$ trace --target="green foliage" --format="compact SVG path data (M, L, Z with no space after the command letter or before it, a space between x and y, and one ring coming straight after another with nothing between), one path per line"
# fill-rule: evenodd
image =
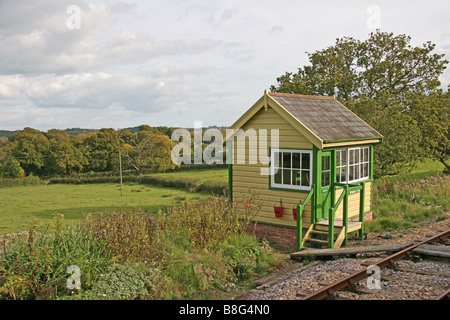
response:
M29 174L31 175L22 178L16 179L18 178L10 179L0 179L0 188L5 187L27 186L34 185L39 185L43 183L43 181L38 177L33 175L33 174Z
M360 96L364 96L370 99L376 99L381 92L389 92L394 95L398 95L409 92L420 93L425 93L435 89L440 85L438 78L446 68L447 61L443 59L444 55L432 53L436 46L429 41L420 47L414 47L410 45L411 37L401 34L396 36L392 33L384 32L376 32L370 34L369 38L364 41L357 40L351 37L336 39L335 45L308 54L311 65L298 69L298 73L287 73L283 76L278 78L278 87L272 86L271 91L335 96L342 100L356 99Z
M159 134L150 129L143 130L140 126L140 131L135 137L130 140L130 147L125 152L128 165L136 170L138 174L153 172L163 172L175 168L175 164L172 162L171 157L172 142L167 136Z
M26 174L30 174L39 175L43 173L46 159L45 155L49 155L50 143L44 133L34 129L27 127L24 130L15 132L9 136L9 141L7 147L8 154L19 161L20 165L25 171Z
M214 198L208 198L193 202L186 202L173 208L170 213L161 215L158 219L159 229L166 230L175 244L177 241L184 242L187 237L193 248L197 250L205 249L210 250L220 244L228 237L233 234L243 234L246 230L248 225L260 209L256 204L253 207L253 202L255 198L255 194L249 193L243 201L240 208L237 203L228 201L228 199Z
M269 245L265 242L260 242L255 238L247 234L243 234L241 235L233 235L227 238L227 240L223 242L222 246L223 254L231 268L233 273L229 275L231 281L247 280L256 274L262 274L268 271L272 265L274 265L275 261L271 255L272 251Z
M16 178L23 177L25 173L20 164L15 158L8 156L4 158L3 158L0 163L0 178L8 179L12 179Z
M83 144L88 155L88 170L97 171L107 171L118 170L118 162L119 140L117 131L111 128L103 128L97 132L90 134L84 139Z
M3 292L0 299L12 298L17 299L49 299L67 291L65 287L67 278L66 269L69 265L77 265L82 269L81 280L83 288L87 289L91 287L99 273L107 267L109 258L103 246L84 234L78 229L68 229L55 235L47 235L40 232L38 220L30 220L28 232L25 236L8 239L8 243L4 240L0 257L0 268L5 269ZM14 284L13 292L16 297L12 297L11 289L6 290L5 285ZM21 295L17 293L17 287L19 283ZM20 283L15 280L21 278Z
M450 201L448 200L450 195L450 176L436 174L424 179L416 179L398 178L391 180L387 178L376 180L374 186L374 199L373 203L375 214L375 219L366 223L366 230L378 232L409 228L416 226L426 220L442 218L444 212L450 211Z
M0 160L6 157L18 161L19 165L24 170L26 175L32 174L44 177L51 177L56 175L65 176L89 172L110 172L119 173L119 166L122 161L122 171L134 171L138 174L170 171L178 167L171 160L172 142L168 136L175 128L161 127L152 128L147 125L143 125L138 132L128 129L115 130L111 128L103 128L99 130L79 129L69 129L65 130L51 129L46 132L42 132L28 127L23 130L13 132L7 137L0 137Z
M128 261L149 259L152 254L154 223L153 219L147 214L142 214L138 212L123 212L119 213L113 212L107 215L100 215L95 217L88 215L85 220L80 226L82 233L89 237L93 238L113 255L115 261Z
M427 95L419 94L411 96L409 106L411 116L417 123L418 128L422 135L422 139L420 145L427 157L438 160L445 166L447 173L450 173L450 166L447 162L450 156L450 112L450 91L445 92L438 90Z
M82 172L83 168L89 163L83 152L84 150L80 144L75 139L71 139L67 133L61 130L52 129L47 132L46 135L50 142L50 154L47 159L46 168L47 174L72 174Z
M153 286L153 269L148 269L141 270L138 264L131 265L127 264L115 264L107 268L107 269L104 273L99 275L99 279L94 285L92 289L82 294L82 299L87 300L141 300L151 298L151 293Z
M335 96L359 116L386 137L382 144L375 149L375 176L392 175L411 170L419 159L431 156L440 161L450 172L450 166L446 162L450 154L449 139L449 92L444 93L439 88L439 77L445 69L448 63L443 54L433 53L435 45L430 42L414 47L410 44L411 40L409 36L383 32L370 33L369 39L362 41L347 37L337 39L335 45L308 54L311 65L299 68L297 73L287 72L277 79L278 85L270 87L272 91L306 94Z

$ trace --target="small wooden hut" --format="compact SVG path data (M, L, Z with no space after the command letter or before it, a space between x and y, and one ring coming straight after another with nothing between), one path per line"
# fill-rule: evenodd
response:
M298 251L305 245L316 244L335 248L346 244L348 233L358 231L362 238L364 233L364 220L371 218L372 211L373 155L373 147L383 141L384 137L333 97L278 93L265 91L263 96L229 128L236 132L227 139L232 142L232 164L229 164L229 187L231 197L237 200L252 189L259 193L258 199L261 209L252 226L258 236L284 244L294 245ZM255 154L255 145L247 143L243 150L238 150L237 138L249 132L267 132L267 143L263 146L265 155L270 156L270 163L250 162L248 158ZM278 145L273 145L272 137L278 128ZM261 153L261 143L257 146Z

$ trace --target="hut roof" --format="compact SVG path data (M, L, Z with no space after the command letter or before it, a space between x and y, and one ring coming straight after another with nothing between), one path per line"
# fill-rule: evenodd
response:
M341 144L345 142L358 141L367 141L367 143L376 143L382 140L383 136L368 124L333 97L269 92L266 90L264 96L260 99L229 128L236 129L240 128L256 114L260 109L271 107L294 126L300 132L306 135L309 140L320 149L330 146L334 143Z
M321 96L314 96L294 94L276 93L270 92L268 94L294 117L315 134L325 143L340 141L344 141L374 139L379 139L384 137L355 114L333 97Z

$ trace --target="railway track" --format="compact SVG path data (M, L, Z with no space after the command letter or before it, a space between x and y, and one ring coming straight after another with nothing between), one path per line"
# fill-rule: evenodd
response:
M419 268L412 269L399 266L398 262L404 262L415 253L419 252L421 248L432 243L440 243L439 247L434 246L430 249L443 249L441 247L449 247L442 244L445 239L450 236L450 229L437 234L427 239L411 245L400 251L389 256L370 263L366 263L367 267L351 273L347 276L329 284L324 285L323 287L311 293L297 293L297 297L303 300L340 299L351 299L353 294L359 297L362 295L374 295L379 298L387 296L387 298L402 299L402 294L394 293L390 290L385 288L391 287L385 283L398 281L396 278L388 274L382 274L381 270L388 268L397 272L402 272L402 276L411 286L415 286L416 290L426 291L428 287L433 287L433 292L440 291L439 295L432 297L437 300L450 299L450 273L441 273L433 271L423 270ZM443 284L429 282L430 276L436 276L447 279ZM427 275L426 280L423 280L423 275ZM447 264L450 261L447 257Z

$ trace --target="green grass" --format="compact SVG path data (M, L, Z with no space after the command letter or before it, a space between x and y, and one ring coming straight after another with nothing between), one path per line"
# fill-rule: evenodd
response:
M222 196L227 192L228 186L228 169L207 169L205 170L196 170L155 174L151 176L162 179L163 185L169 186L173 186L186 189L193 192L205 192L217 195Z
M153 174L156 176L164 176L171 179L198 179L199 181L206 182L206 181L211 182L221 182L228 181L228 169L206 169L202 170L182 171L165 173Z
M444 213L450 211L450 176L443 174L443 165L438 162L427 159L418 165L415 169L408 173L400 175L383 177L374 181L374 198L373 203L375 215L373 221L367 222L366 227L367 232L376 232L391 231L399 229L404 229L418 226L425 221L430 220L438 221L444 218Z
M444 166L438 161L430 159L426 159L421 162L419 162L417 166L410 172L397 175L393 176L386 176L377 180L382 181L388 180L397 182L398 181L414 180L421 179L425 179L437 173L443 173Z
M81 185L63 184L27 186L0 188L0 234L18 232L27 229L29 219L33 216L40 220L43 224L51 223L54 213L63 214L65 223L68 224L81 221L88 213L96 214L126 209L127 210L139 209L155 215L159 209L170 207L176 202L195 197L205 197L205 194L191 193L187 191L153 186L147 186L130 183L124 185L123 197L120 193L120 186L116 184L85 184Z

